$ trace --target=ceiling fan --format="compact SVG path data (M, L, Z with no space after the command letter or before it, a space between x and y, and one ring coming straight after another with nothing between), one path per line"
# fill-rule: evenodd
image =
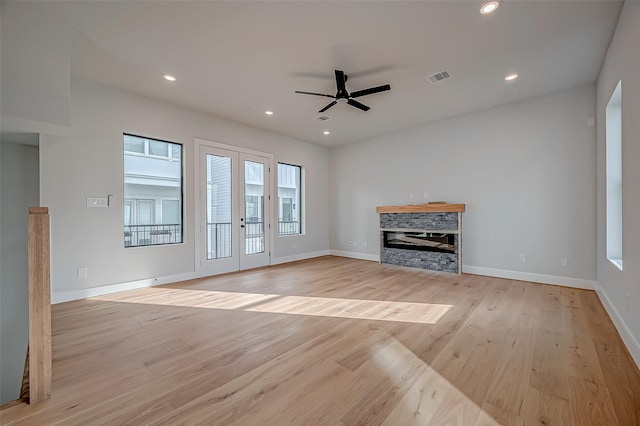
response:
M321 113L324 112L335 105L342 100L346 100L347 104L367 112L371 108L353 99L355 98L390 90L391 88L389 84L384 85L358 91L349 94L346 89L346 83L348 76L344 74L344 72L340 70L335 70L335 74L337 90L336 96L332 95L302 91L295 91L295 93L319 96L333 98L334 100L323 108L317 112Z

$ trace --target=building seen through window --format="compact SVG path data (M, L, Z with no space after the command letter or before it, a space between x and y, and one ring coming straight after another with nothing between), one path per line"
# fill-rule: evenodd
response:
M182 145L174 143L124 134L124 247L130 247L181 243L183 239L182 220Z
M301 167L282 163L278 163L278 235L285 235L300 234L302 231L302 224L301 220L302 216L301 199Z

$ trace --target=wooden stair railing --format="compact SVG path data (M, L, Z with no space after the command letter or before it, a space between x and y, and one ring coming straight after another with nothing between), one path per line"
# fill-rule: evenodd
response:
M47 207L29 207L28 232L29 284L29 342L21 393L21 398L26 398L30 405L51 397L52 367L51 344L51 308L50 285L50 219Z

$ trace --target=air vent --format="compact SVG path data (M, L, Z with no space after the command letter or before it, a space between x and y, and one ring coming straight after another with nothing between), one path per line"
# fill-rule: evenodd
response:
M429 76L428 78L431 83L434 84L439 82L450 77L450 75L447 71L443 71L436 74Z
M327 116L322 115L324 116L322 116L318 117L318 120L323 121L329 120L331 118Z

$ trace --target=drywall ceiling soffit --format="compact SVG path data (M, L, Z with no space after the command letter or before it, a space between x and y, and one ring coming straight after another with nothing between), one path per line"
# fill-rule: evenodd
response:
M73 75L212 114L302 140L328 146L339 145L510 102L595 82L623 3L615 1L505 1L493 16L480 16L477 1L450 2L55 2L65 23L75 31L71 66ZM342 69L350 76L346 86L350 92L390 82L392 91L365 97L371 110L366 113L341 104L322 114L316 112L327 103L326 99L294 94L295 89L332 94L336 91L333 70ZM452 77L440 83L431 85L426 77L446 69ZM505 84L503 77L512 70L521 75L515 82ZM168 84L162 77L166 73L175 74L179 81ZM319 121L319 115L327 115L331 120ZM271 110L276 113L268 118L263 111ZM328 137L322 134L324 129L332 131Z
M0 142L5 143L11 143L22 144L26 145L39 146L39 134L35 133L22 133L0 132Z

